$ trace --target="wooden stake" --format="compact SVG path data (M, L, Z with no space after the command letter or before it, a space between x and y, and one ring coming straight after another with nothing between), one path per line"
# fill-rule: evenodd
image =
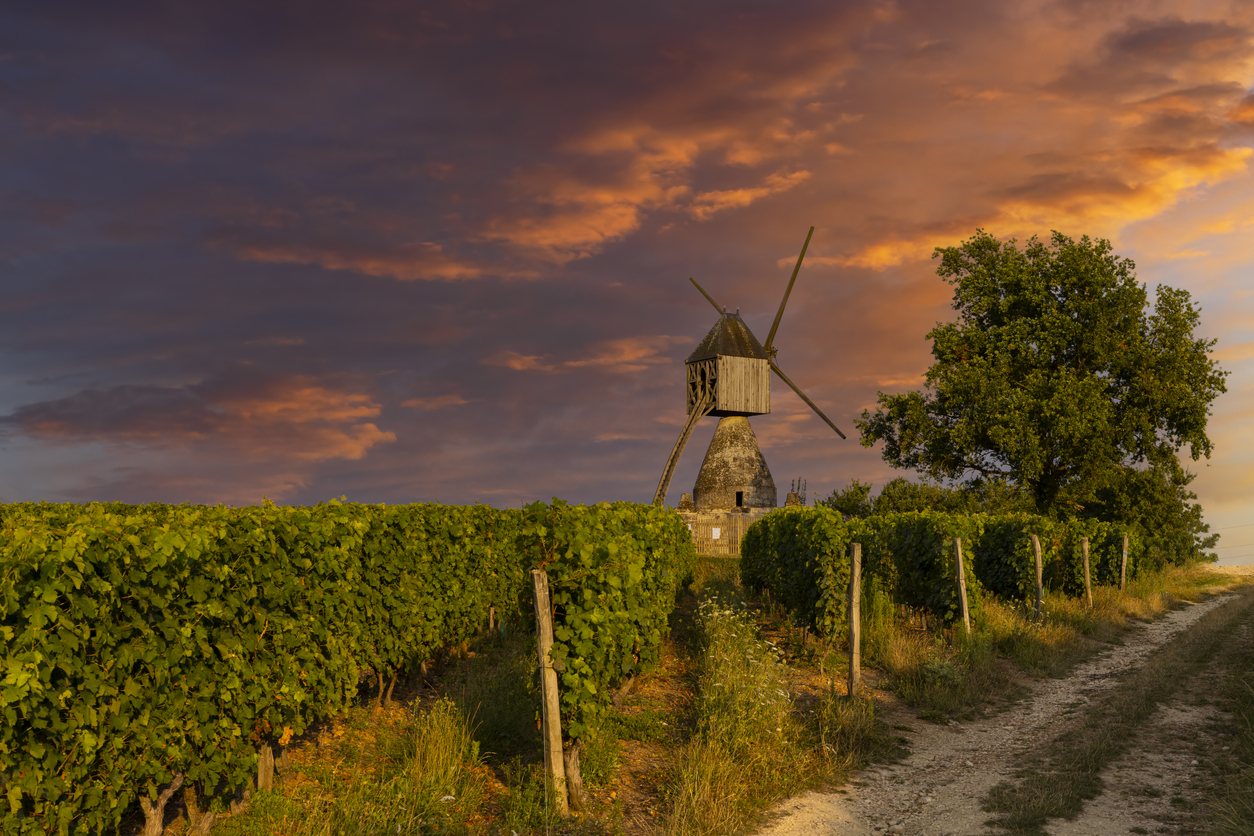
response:
M542 730L545 752L545 764L552 781L560 814L564 816L569 814L561 730L557 673L553 666L549 655L553 641L552 615L547 575L543 570L533 569L532 576L539 635L538 650L541 673L542 707Z
M1124 534L1122 540L1122 554L1120 576L1120 591L1124 591L1126 586L1126 578L1129 543L1129 538L1127 534Z
M1039 537L1035 534L1031 534L1031 540L1034 556L1035 580L1035 615L1038 620L1042 617L1043 609L1043 578L1042 555Z
M955 538L956 567L961 615L964 628L969 634L970 631L970 622L965 575L961 538Z
M860 598L861 576L861 543L852 543L851 548L851 562L848 606L847 611L849 626L849 658L848 695L852 698L860 689Z
M270 741L262 741L258 751L259 755L257 785L257 790L269 792L273 790L275 766L275 759Z
M1087 537L1081 537L1081 543L1086 602L1087 609L1092 609L1093 605L1091 587L1090 572L1089 541Z

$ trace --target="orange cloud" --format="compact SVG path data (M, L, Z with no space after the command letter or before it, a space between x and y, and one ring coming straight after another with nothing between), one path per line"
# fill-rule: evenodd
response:
M1224 347L1211 353L1210 357L1216 360L1222 361L1233 362L1254 358L1254 341L1248 341Z
M662 353L675 344L689 344L693 342L692 338L656 335L624 338L600 342L593 346L589 357L558 363L544 363L548 356L526 355L510 350L499 351L482 361L485 365L501 366L519 371L564 372L574 369L594 367L612 373L635 373L653 366L672 362L671 358Z
M554 372L559 370L559 366L543 363L544 356L536 355L524 355L512 350L501 350L489 356L482 361L484 365L499 366L519 371L531 371Z
M308 377L262 378L238 369L232 373L187 387L121 386L103 390L86 390L61 399L25 405L0 419L0 423L29 436L62 443L109 442L150 447L229 448L254 460L322 461L330 459L360 459L375 445L396 441L396 435L362 419L377 416L381 407L367 395L331 389Z
M701 192L694 197L688 208L689 213L698 219L703 220L724 209L745 207L762 198L789 190L811 177L810 171L801 170L788 173L778 172L768 176L762 185L757 187Z
M574 361L569 361L563 364L567 368L598 367L604 370L619 373L632 373L642 371L652 366L673 362L671 358L661 354L673 345L693 343L690 337L658 336L627 337L603 342L595 346L591 357Z

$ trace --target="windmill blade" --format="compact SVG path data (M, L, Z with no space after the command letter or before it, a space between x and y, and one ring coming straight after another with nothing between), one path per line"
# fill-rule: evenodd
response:
M690 281L714 307L721 315L726 313L725 309L718 305L718 304L709 293L704 290L698 282L694 278L690 277Z
M806 396L796 384L792 382L773 360L770 361L770 368L821 418L843 439L846 438L845 434L821 411L817 405Z
M703 394L698 402L690 413L678 439L675 444L669 457L655 493L653 504L660 507L664 505L665 499L669 486L682 453L698 422L713 409L714 405L709 392Z
M811 226L796 264L780 306L765 343L764 347L769 354L786 305L815 228Z

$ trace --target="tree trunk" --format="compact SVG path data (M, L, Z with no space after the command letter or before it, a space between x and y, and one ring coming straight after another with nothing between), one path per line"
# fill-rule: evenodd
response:
M146 796L141 796L140 802L145 821L141 836L161 836L164 830L164 817L166 805L174 793L182 786L184 779L183 774L175 774L172 783L159 793L155 803Z
M376 704L372 713L377 716L382 711L384 694L384 681L382 672L376 670L377 686L378 687Z
M586 802L580 768L580 753L581 741L575 740L569 748L564 750L563 757L566 775L566 786L569 798L569 805L572 810L581 813L586 810Z
M391 678L391 681L388 688L385 700L385 705L391 707L393 703L392 698L394 688L397 681L398 672L394 672Z
M199 800L193 786L189 784L183 790L184 803L187 811L190 827L187 832L189 836L206 836L215 822L218 814L206 810L202 811L199 806Z

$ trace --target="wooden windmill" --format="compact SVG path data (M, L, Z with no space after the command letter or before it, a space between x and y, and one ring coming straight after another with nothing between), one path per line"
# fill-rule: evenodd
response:
M843 439L844 435L775 363L774 338L814 230L811 226L765 344L760 343L738 313L728 313L694 279L690 280L719 313L719 319L686 361L686 397L688 418L662 473L653 504L663 505L679 459L698 422L708 414L721 418L693 491L697 510L766 508L776 506L775 487L747 417L770 413L770 372L774 372Z

